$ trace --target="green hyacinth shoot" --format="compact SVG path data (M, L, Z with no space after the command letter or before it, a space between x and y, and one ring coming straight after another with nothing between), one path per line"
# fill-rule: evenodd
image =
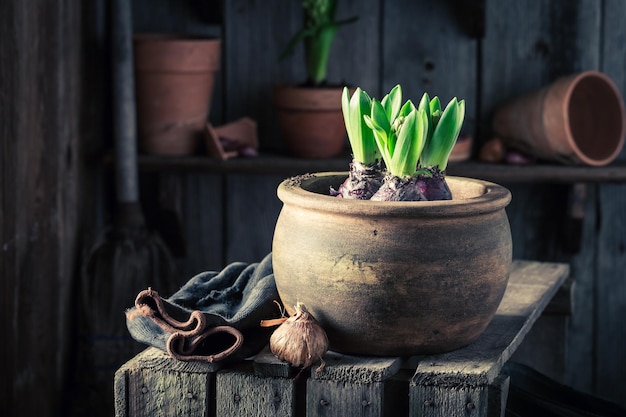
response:
M344 119L354 158L364 163L370 163L380 156L391 174L400 177L413 176L427 168L437 167L441 172L446 169L450 153L457 139L464 119L465 109L464 100L459 101L454 97L442 112L439 97L431 99L425 92L417 108L410 99L402 104L402 90L400 85L396 85L381 101L374 99L358 87L350 99L347 87L343 90L342 105Z

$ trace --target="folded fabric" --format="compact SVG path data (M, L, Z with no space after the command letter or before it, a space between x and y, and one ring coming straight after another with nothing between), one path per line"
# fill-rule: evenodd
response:
M182 360L201 360L212 362L243 359L257 353L266 345L273 330L259 326L262 319L280 317L281 306L274 279L270 253L261 262L250 264L240 262L232 263L221 271L203 272L190 279L183 287L167 299L160 297L156 290L149 288L138 293L134 306L126 311L127 328L135 340L168 352L172 357Z

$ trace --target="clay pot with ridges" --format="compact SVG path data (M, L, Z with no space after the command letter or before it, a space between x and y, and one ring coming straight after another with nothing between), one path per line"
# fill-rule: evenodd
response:
M276 86L273 91L273 99L279 122L285 148L290 155L303 158L320 159L330 158L339 155L345 147L347 136L341 106L341 100L342 88L307 87L287 86Z
M273 263L275 280L282 301L291 314L296 302L302 302L326 330L332 350L344 353L383 356L398 356L439 353L453 350L470 344L483 332L495 314L507 285L512 258L512 245L510 229L505 209L511 198L509 190L490 182L456 177L447 178L454 199L448 201L380 202L341 199L327 195L330 186L338 188L348 173L321 173L283 181L278 188L278 197L284 202L276 225L273 243Z
M597 71L586 71L570 76L564 77L545 87L513 99L496 109L493 120L493 130L507 145L543 159L568 164L581 164L595 166L607 165L615 159L621 152L626 134L626 120L623 101L620 91L609 77Z
M183 155L196 153L203 140L203 135L209 113L216 73L220 66L221 41L217 39L187 38L173 35L137 34L134 38L135 80L137 108L138 140L139 152L153 154Z

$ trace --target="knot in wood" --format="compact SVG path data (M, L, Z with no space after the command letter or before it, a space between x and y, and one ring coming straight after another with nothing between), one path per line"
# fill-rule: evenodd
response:
M331 403L329 401L325 399L321 399L320 402L321 405L323 406L327 406Z
M238 394L235 394L233 398L234 402L236 403L240 402L241 398Z
M474 403L471 400L467 402L466 407L467 410L470 411L474 410L476 407Z

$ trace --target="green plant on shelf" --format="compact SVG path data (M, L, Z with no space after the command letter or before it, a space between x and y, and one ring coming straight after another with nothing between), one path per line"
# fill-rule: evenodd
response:
M281 55L281 60L293 54L296 47L300 42L304 43L305 60L307 76L307 85L318 86L325 84L327 71L330 48L339 27L357 21L357 16L338 21L335 18L338 0L302 0L302 4L304 16L304 27L294 35Z

